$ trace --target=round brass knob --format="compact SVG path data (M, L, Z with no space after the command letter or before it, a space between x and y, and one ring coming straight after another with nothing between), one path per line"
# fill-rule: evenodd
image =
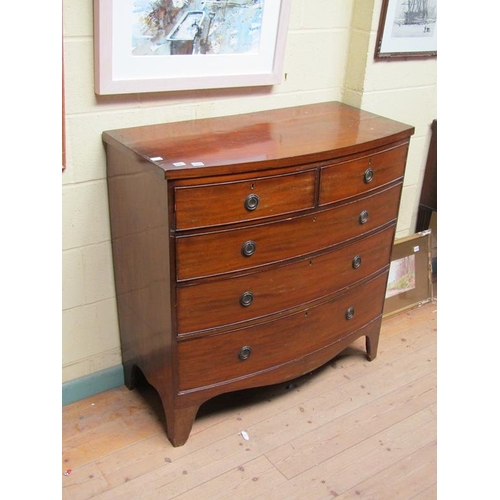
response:
M239 351L238 356L240 360L247 360L250 356L252 352L252 350L250 346L243 346Z
M240 304L245 307L248 307L253 302L254 298L254 296L252 292L251 291L247 291L243 293L240 298Z
M246 210L251 211L252 211L256 210L259 204L260 200L258 195L254 194L249 194L245 200L244 207L245 205Z
M361 264L361 257L360 255L356 255L353 259L352 263L352 267L355 269L359 268Z
M351 320L354 316L355 311L353 305L346 310L345 316L347 320Z
M254 254L256 250L256 245L255 241L251 240L250 240L246 242L242 245L241 252L243 256L248 257Z
M359 218L359 222L360 224L364 224L368 221L369 215L367 210L364 210L360 213Z
M365 183L369 183L373 180L374 174L373 169L370 167L366 169L364 173L364 181Z

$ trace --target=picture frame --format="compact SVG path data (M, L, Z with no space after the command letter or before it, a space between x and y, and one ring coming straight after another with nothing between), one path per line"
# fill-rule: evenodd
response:
M384 304L383 317L387 317L414 307L420 306L433 300L432 269L432 253L431 228L395 241L393 248Z
M94 0L94 37L95 91L97 95L121 94L270 85L281 83L288 25L292 0Z
M375 49L374 60L379 61L406 60L437 57L437 0L382 0L382 5Z

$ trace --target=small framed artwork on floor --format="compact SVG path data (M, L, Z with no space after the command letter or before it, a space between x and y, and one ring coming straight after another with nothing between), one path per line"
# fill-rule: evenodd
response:
M393 249L387 286L384 307L383 316L386 317L411 308L422 305L433 300L433 291L431 274L432 270L431 243L431 229L423 231L395 241Z

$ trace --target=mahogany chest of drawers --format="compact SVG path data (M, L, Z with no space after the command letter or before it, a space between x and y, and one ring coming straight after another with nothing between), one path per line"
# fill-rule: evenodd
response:
M332 102L219 118L147 126L103 132L107 158L107 174L115 280L125 383L133 389L135 369L139 368L161 397L166 417L167 436L175 447L187 440L200 405L212 397L226 392L281 382L303 375L329 361L356 339L364 335L369 360L376 356L388 273L410 136L414 128L343 104Z

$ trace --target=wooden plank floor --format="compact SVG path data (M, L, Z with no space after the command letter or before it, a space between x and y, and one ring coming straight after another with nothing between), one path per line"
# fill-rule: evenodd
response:
M357 341L334 360L315 372L288 383L221 396L205 404L200 410L186 445L175 449L166 438L161 407L156 393L146 384L133 391L121 387L63 407L63 440L62 472L72 469L70 474L62 476L62 498L67 500L94 499L234 499L324 499L329 498L386 500L433 499L437 497L436 453L436 366L437 300L383 320L378 357L372 362L366 361L363 338ZM249 440L242 438L241 431L246 431Z

